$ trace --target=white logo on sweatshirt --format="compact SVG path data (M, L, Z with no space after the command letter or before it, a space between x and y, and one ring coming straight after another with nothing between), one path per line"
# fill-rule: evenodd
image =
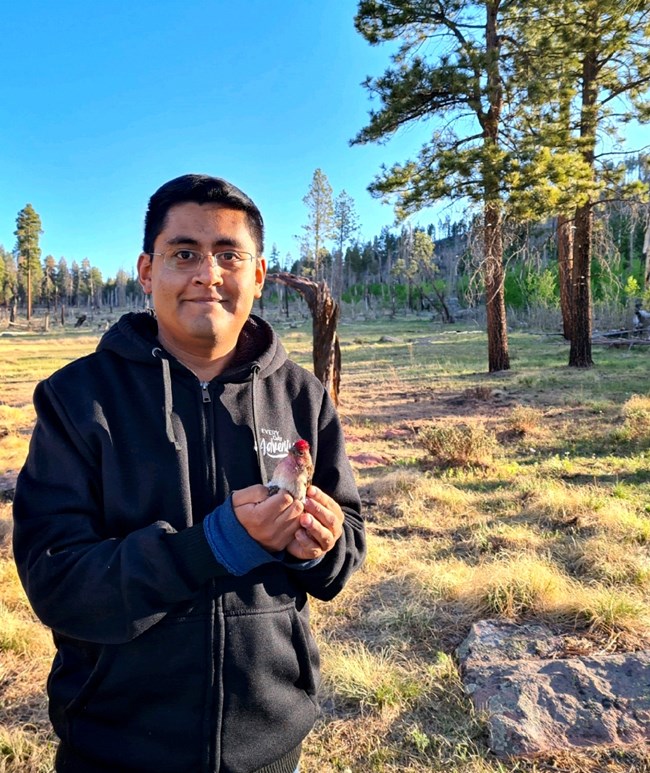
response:
M280 434L279 430L260 428L262 437L260 441L260 450L262 455L272 458L282 458L287 455L289 449L292 444L290 440L284 439Z

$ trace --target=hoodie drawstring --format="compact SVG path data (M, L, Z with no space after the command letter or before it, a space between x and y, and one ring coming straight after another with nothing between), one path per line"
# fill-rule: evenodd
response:
M173 403L172 383L171 378L170 365L168 359L162 356L162 349L156 346L151 353L153 357L158 357L161 361L163 373L164 403L165 426L168 439L174 446L177 451L181 451L181 445L175 435L172 421Z
M252 407L252 419L254 438L254 444L263 485L268 485L268 478L262 456L260 440L259 439L259 431L256 412L256 389L258 381L258 377L260 366L256 363L252 369L251 399Z
M161 347L156 347L151 350L152 357L160 359L162 367L164 394L164 410L166 434L169 440L174 446L177 451L181 451L181 446L175 434L172 420L173 404L172 379L169 360L164 356ZM268 478L263 460L257 418L257 388L260 366L256 363L252 369L251 396L252 418L254 441L254 445L261 477L264 485L268 484Z

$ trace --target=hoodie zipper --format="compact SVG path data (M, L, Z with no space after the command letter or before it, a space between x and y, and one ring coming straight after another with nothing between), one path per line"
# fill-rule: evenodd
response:
M200 384L202 391L202 399L203 403L210 403L211 400L208 389L210 383L206 381L201 381Z
M222 678L217 669L218 654L223 648L223 628L220 622L221 617L216 579L210 579L208 597L211 610L210 616L209 655L212 688L207 697L205 723L207 746L204 773L211 773L220 769L220 732L214 730L221 725L221 707L219 699ZM209 392L209 382L199 380L203 408L200 412L201 416L205 478L207 492L216 490L216 450L213 445L214 427L215 416L211 405L212 401Z

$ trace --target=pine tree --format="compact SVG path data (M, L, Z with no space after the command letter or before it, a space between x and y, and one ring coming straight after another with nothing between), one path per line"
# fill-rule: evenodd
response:
M40 217L29 202L17 215L15 231L17 260L21 286L25 292L27 307L27 320L31 320L32 308L32 302L34 290L38 291L42 279L41 252L39 245L39 237L43 233Z
M65 258L61 257L58 262L56 280L58 292L63 305L71 303L72 292L73 288L72 277Z
M314 278L319 282L324 276L323 266L327 254L325 243L333 237L333 219L334 213L332 197L332 188L326 176L321 169L315 169L309 190L302 202L307 206L309 214L307 224L302 227L305 232L302 244L303 258L307 264L311 264Z
M650 80L650 5L642 0L528 0L517 5L516 34L528 56L528 73L520 73L521 82L527 84L529 99L525 113L525 125L529 143L529 159L522 167L518 187L537 199L544 202L545 216L557 213L563 313L571 344L569 365L586 368L593 364L591 349L591 272L595 207L610 196L636 198L644 193L642 184L624 185L625 162L612 161L602 143L603 136L612 144L616 144L618 127L632 120L650 121L650 102L647 97ZM520 65L526 66L526 58L520 58ZM526 202L526 194L521 194L521 202Z
M503 231L504 201L502 183L507 172L508 156L503 140L505 63L507 40L500 28L504 11L509 4L503 0L361 0L355 22L357 29L372 46L387 41L400 41L400 47L393 57L393 65L379 78L366 80L365 87L381 100L381 109L371 112L369 125L358 134L353 143L380 142L411 122L433 118L444 119L444 124L421 149L418 158L383 170L369 187L373 195L395 197L398 218L445 199L468 199L480 204L483 214L483 266L488 324L488 359L490 372L510 368L503 287Z
M45 301L48 309L53 301L56 309L57 298L56 273L56 259L51 255L47 255L44 261L41 291L41 296Z
M6 304L6 297L5 290L7 275L7 253L2 245L0 245L0 303L4 305Z
M336 301L340 303L343 284L343 251L345 246L359 229L359 224L354 199L343 189L335 199L333 207L333 227L334 239L337 247L335 255L332 277L332 294Z

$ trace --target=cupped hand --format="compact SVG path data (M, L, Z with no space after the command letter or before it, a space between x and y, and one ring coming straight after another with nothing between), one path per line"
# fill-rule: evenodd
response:
M266 486L259 484L232 492L232 501L235 514L238 520L250 536L270 552L282 551L295 540L296 531L300 528L300 519L304 509L303 503L294 499L288 492L281 490L271 497Z
M286 550L294 557L303 560L309 560L319 558L332 549L341 535L344 518L344 514L339 505L332 498L312 484L307 491L307 497L303 512L299 517L299 527L296 531L293 539L288 543Z

